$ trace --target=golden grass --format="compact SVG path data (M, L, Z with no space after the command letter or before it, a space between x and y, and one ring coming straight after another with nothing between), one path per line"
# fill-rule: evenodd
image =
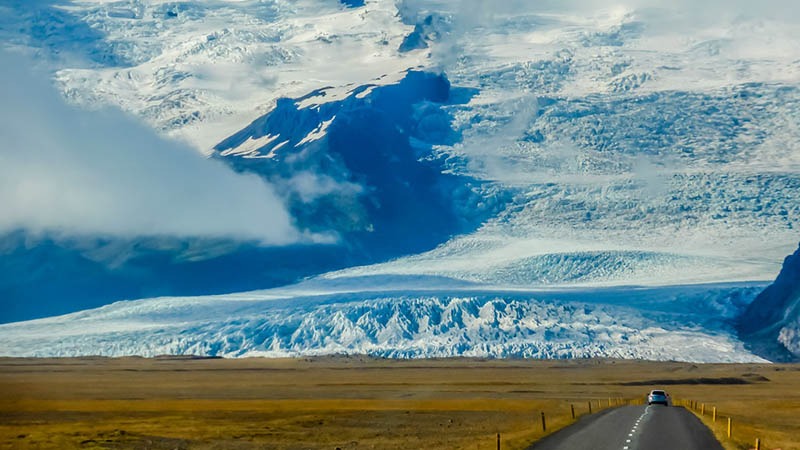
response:
M663 387L657 383L629 386L622 383L649 381L734 377L752 382L744 385L666 385L674 397L703 401L734 417L734 435L746 440L758 433L765 448L799 449L800 367L787 365L703 365L603 360L550 361L465 359L408 361L341 357L285 360L254 359L234 360L174 358L0 359L0 449L68 449L101 448L124 449L402 449L496 449L496 433L501 433L503 449L523 449L542 436L540 412L546 412L548 432L571 423L571 403L579 414L587 413L588 401L608 407L608 398L642 398L651 387Z
M756 438L760 439L762 449L800 449L800 366L777 366L761 371L761 376L769 377L769 382L760 382L745 386L730 386L726 389L712 386L703 391L697 391L689 394L698 406L693 412L709 426L726 449L733 450L741 450L754 448ZM731 417L732 431L730 439L727 435L728 417ZM717 408L717 419L713 420L713 407ZM701 415L701 405L705 405L704 411Z

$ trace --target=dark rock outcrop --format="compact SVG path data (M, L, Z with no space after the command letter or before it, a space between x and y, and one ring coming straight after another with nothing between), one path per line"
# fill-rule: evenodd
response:
M775 281L769 286L754 300L741 317L738 326L739 335L750 347L756 353L768 359L775 361L785 361L800 360L800 247L794 254L787 257L784 261L782 269Z

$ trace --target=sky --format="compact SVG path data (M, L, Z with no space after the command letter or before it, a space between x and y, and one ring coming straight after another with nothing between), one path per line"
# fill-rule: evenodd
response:
M205 158L184 144L161 137L150 127L116 109L89 111L68 105L43 74L34 72L32 60L8 50L0 50L0 155L0 233L22 229L29 232L74 235L210 237L257 241L264 245L283 245L314 239L294 227L286 207L272 186L256 176L236 173L221 162Z

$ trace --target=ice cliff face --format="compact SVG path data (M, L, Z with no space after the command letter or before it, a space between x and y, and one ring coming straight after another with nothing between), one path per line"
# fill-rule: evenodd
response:
M739 329L742 336L749 341L755 349L775 359L800 359L800 248L794 254L786 257L779 275L772 284L759 294L740 319ZM792 355L785 355L786 349Z
M185 354L231 357L279 357L330 354L366 354L384 357L414 358L458 356L560 358L606 357L707 362L764 361L743 348L731 329L731 321L758 291L758 287L741 285L670 287L632 290L628 288L558 290L550 291L507 291L450 280L414 277L369 277L344 280L317 280L286 288L212 297L160 298L119 303L65 316L0 326L0 356L144 355Z

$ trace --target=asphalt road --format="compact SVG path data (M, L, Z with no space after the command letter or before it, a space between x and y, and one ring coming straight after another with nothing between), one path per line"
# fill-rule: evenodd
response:
M651 406L627 406L604 411L600 413L584 417L573 425L553 434L531 446L529 450L717 450L723 450L709 429L689 411L681 407L667 407L659 405Z

